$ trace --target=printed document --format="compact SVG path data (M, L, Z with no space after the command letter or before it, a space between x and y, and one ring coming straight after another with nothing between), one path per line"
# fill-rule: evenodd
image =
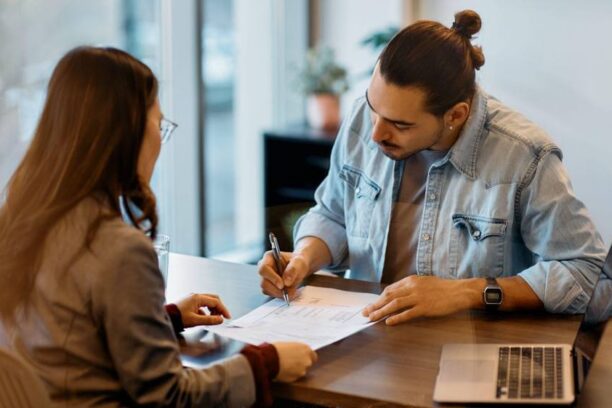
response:
M238 319L226 321L223 325L206 327L208 331L244 342L257 345L263 342L288 341L298 341L306 343L316 350L347 337L375 323L362 315L362 310L377 299L378 295L367 293L353 292L313 286L307 286L300 289L298 297L290 302L289 306L281 299L273 299Z

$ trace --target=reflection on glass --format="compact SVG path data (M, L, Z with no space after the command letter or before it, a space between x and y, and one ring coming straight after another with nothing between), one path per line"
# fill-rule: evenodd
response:
M233 1L225 0L203 0L203 26L203 48L202 52L203 64L203 79L205 94L205 130L204 156L205 162L206 232L206 256L214 256L233 249L235 245L235 203L234 116L234 88L235 78L234 67L235 61L234 40Z
M46 0L31 0L27 1L0 1L0 48L0 147L0 191L4 188L24 153L33 134L44 100L47 82L56 63L69 49L79 45L106 45L121 48L141 59L156 72L159 65L159 0L94 0L90 1L70 0L55 0L51 8Z

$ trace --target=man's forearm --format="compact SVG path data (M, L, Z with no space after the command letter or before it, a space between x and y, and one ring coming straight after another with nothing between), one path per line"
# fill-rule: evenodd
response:
M302 256L308 266L308 276L317 271L331 264L332 262L332 258L330 250L323 240L312 236L308 236L300 239L296 244L294 251L294 256Z
M529 285L521 277L515 276L514 277L500 278L497 281L503 292L503 301L499 309L508 311L515 310L536 310L543 309L543 303ZM472 278L470 279L465 279L463 285L464 290L462 292L466 300L466 305L471 309L475 309L484 308L483 295L483 291L487 284L486 279L482 278Z

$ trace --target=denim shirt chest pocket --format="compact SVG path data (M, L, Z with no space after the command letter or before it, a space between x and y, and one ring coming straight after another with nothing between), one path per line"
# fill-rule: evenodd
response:
M503 273L505 245L505 237L507 226L507 220L503 219L461 214L452 214L453 227L449 250L449 263L451 275L461 278L474 277L483 277L487 276L498 277Z
M381 187L368 177L361 170L345 164L342 168L339 174L345 185L345 214L347 233L350 235L364 238L368 236L372 215L376 201L380 195Z

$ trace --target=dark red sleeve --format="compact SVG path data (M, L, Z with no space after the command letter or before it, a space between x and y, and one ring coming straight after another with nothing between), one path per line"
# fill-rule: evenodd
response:
M263 343L258 346L263 356L264 360L268 373L270 379L274 379L277 377L279 370L279 356L276 349L273 345L267 343Z
M168 304L164 306L169 316L174 330L176 334L181 333L184 329L181 312L175 304Z
M245 356L249 362L253 373L256 389L256 401L253 407L272 407L273 399L270 386L271 380L275 378L278 374L279 368L279 358L275 347L266 343L264 343L259 346L248 345L241 350L241 354Z

